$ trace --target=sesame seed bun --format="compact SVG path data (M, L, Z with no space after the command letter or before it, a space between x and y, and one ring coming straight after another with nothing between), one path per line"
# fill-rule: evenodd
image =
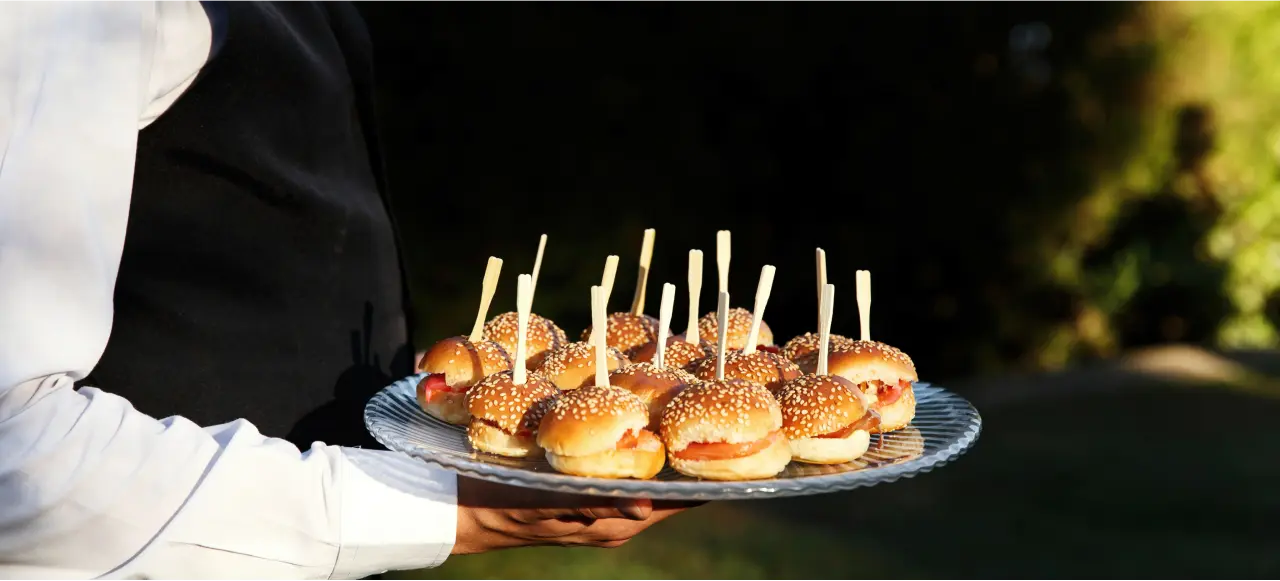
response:
M515 386L511 370L489 376L468 391L466 399L468 410L472 417L468 431L468 437L473 447L482 451L505 456L523 457L538 451L535 441L536 432L543 416L560 393L550 382L532 373L528 374L524 384Z
M828 354L828 370L830 374L841 376L857 384L873 380L895 383L902 379L916 382L918 378L913 361L901 350L880 342L859 340L833 350Z
M636 395L648 406L649 422L647 429L655 432L659 431L662 409L682 390L697 380L689 373L676 368L665 367L660 369L649 363L634 363L614 371L609 378L609 383L613 386L625 389Z
M816 358L820 345L820 336L816 333L806 333L789 340L781 349L781 354L788 359L798 363L811 354L816 367ZM853 340L840 335L832 334L828 336L831 350L852 344Z
M550 319L531 313L529 317L526 335L526 346L527 352L526 369L533 370L539 368L547 353L568 343L566 333ZM484 327L485 338L499 344L514 358L517 349L518 329L518 315L514 311L501 314L488 321Z
M608 346L615 348L629 356L637 349L646 344L656 341L659 321L647 315L634 315L628 312L612 313L607 318L606 342ZM593 329L589 326L582 332L581 340L587 342Z
M841 438L820 438L850 427L870 414L869 401L851 381L838 376L819 376L807 375L788 382L777 394L782 413L783 431L790 441L793 458L798 461L817 464L836 464L852 461L866 452L871 433L858 428Z
M729 328L726 338L726 349L733 350L739 350L745 348L753 318L752 312L742 308L733 308L728 311ZM698 320L700 338L712 344L718 344L718 322L717 313L711 311ZM757 346L773 346L773 334L766 322L762 322L757 341Z
M541 422L537 436L537 444L552 454L563 456L589 456L615 449L618 442L626 432L644 429L648 421L648 407L636 396L628 391L614 387L588 386L564 393L553 403Z
M463 336L444 338L429 349L420 362L418 371L436 374L444 374L446 383L450 386L471 386L489 375L511 369L511 358L507 351L495 342L486 340L473 343Z
M787 382L800 376L801 372L796 364L778 354L759 350L749 354L742 351L727 352L725 359L725 371L724 375L726 379L740 379L766 388L771 392L778 390ZM702 360L695 369L694 375L700 379L708 381L715 379L718 359L713 356Z
M789 439L806 438L830 434L848 427L865 416L870 409L856 386L847 379L837 376L820 376L808 375L791 380L776 393L781 412L783 432Z
M700 381L688 387L675 396L663 412L660 425L662 440L670 452L680 452L693 443L705 442L746 443L762 439L781 428L781 412L774 397L764 388L741 380Z
M854 341L850 345L842 347L829 354L828 371L848 379L873 398L878 398L878 388L867 383L876 381L895 385L903 380L913 383L919 380L913 361L902 351L884 343L872 341ZM913 387L907 387L893 404L883 406L876 402L871 407L881 415L881 423L872 433L888 432L903 428L914 418L916 403Z
M680 368L689 371L692 365L712 354L716 351L715 345L701 340L695 345L684 340L684 334L669 337L664 355L664 365L668 367ZM630 357L632 362L652 362L656 355L657 341L653 341L637 349L634 355Z
M594 346L586 342L574 342L566 345L547 354L538 373L551 381L561 390L570 390L579 388L594 382L596 358ZM615 348L610 347L606 356L606 362L609 372L629 364L629 360L622 352Z
M614 387L587 386L565 393L552 405L540 424L536 441L546 452L546 458L553 468L562 473L584 476L608 478L651 478L661 470L665 457L664 448L654 435L643 431L648 420L647 407L638 397L628 391ZM619 442L627 433L640 434L638 447L618 449Z

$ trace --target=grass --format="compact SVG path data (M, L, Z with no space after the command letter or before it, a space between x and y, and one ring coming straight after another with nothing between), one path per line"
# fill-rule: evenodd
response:
M438 569L401 574L406 578L931 578L935 577L1126 578L1272 578L1280 575L1280 497L1272 489L1280 474L1280 401L1207 385L1197 389L1170 385L1040 399L987 408L977 402L987 424L977 446L956 463L907 481L839 494L796 499L712 504L664 522L619 550L524 549L451 559Z

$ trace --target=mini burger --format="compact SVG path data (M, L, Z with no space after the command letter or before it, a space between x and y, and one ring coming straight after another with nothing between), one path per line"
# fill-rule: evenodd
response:
M466 404L471 417L467 432L468 440L475 449L492 454L511 457L523 457L541 454L541 449L536 446L536 436L540 421L560 393L550 382L532 373L527 374L522 384L515 384L512 371L504 371L489 376L467 391Z
M840 376L848 380L873 399L872 408L880 414L880 426L873 433L894 431L906 427L914 417L916 404L912 386L918 379L914 363L908 355L896 348L880 342L859 340L840 348L833 349L829 356L829 374Z
M649 421L647 429L658 432L662 411L671 400L682 390L696 381L693 375L683 370L669 367L659 368L651 363L634 363L614 371L609 377L610 385L627 390L635 395L648 406Z
M791 459L791 450L782 430L781 411L773 396L762 387L738 380L722 380L696 383L675 396L663 412L660 428L662 439L667 448L672 467L681 473L692 477L716 480L745 480L769 478L783 471Z
M489 375L511 369L511 357L501 346L490 340L473 341L459 335L439 341L425 354L419 365L419 371L428 373L417 385L417 400L427 413L443 421L458 425L466 425L470 418L465 399L467 390Z
M776 395L781 409L783 431L789 440L793 458L797 461L816 464L837 464L849 462L863 455L868 449L870 434L879 424L879 415L870 409L870 399L860 393L852 382L842 377L829 375L824 376L807 375L788 382Z
M626 312L612 313L607 318L605 339L608 346L615 348L629 356L641 347L655 341L657 336L658 321L651 316ZM581 334L581 341L589 341L594 327L589 326Z
M752 313L744 308L733 308L728 311L728 325L726 349L731 350L740 350L746 347L752 321ZM712 312L704 315L699 321L699 335L702 340L713 343L717 341L718 335L718 328L717 313ZM766 322L762 320L756 345L763 350L778 350L774 346L772 332Z
M777 391L787 382L800 376L801 372L796 364L776 353L760 350L751 352L741 351L728 352L725 357L724 378L741 380L764 387L772 393ZM716 378L718 358L712 356L701 361L692 373L701 380L712 380Z
M819 334L807 332L802 335L794 337L783 346L780 353L784 357L801 365L802 370L806 369L803 362L810 362L816 369L816 359L820 343ZM829 338L829 346L834 349L852 344L853 340L843 336L832 334ZM812 368L805 373L812 373Z
M616 387L592 385L564 393L553 403L541 422L536 437L537 444L545 450L546 458L553 468L562 473L588 477L649 479L656 475L664 465L664 447L656 435L645 428L649 420L647 405L631 392Z
M542 365L537 372L549 380L560 390L573 390L591 383L595 373L596 361L595 349L588 341L570 343L547 354ZM618 349L610 347L606 349L606 369L611 372L630 363L627 357Z
M713 344L700 340L696 343L688 343L682 334L670 338L666 341L665 358L665 365L672 367L688 370L692 369L693 365L714 354L716 349ZM638 363L644 363L651 362L656 354L658 343L656 341L645 345L637 350L634 356L630 357L631 361Z
M568 343L566 333L550 319L531 313L528 322L528 329L526 333L528 356L526 362L527 369L534 370L540 367L546 355ZM516 353L518 332L518 313L513 311L499 315L486 323L483 330L485 337L499 344L509 353Z

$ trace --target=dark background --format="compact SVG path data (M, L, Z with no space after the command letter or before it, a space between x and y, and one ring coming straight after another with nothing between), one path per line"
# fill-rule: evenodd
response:
M468 331L488 255L507 260L491 314L513 309L515 275L530 271L539 233L550 235L534 308L575 335L588 323L588 292L609 253L622 257L612 310L627 308L643 229L658 229L648 305L654 315L663 281L679 287L674 327L683 328L687 250L700 247L706 255L702 312L713 310L715 231L733 231L732 303L750 307L761 265L779 267L767 318L780 342L815 326L814 247L824 247L837 296L834 332L857 335L854 270L874 273L872 335L910 352L924 379L947 384L972 399L984 413L987 428L973 453L936 474L876 489L804 500L711 505L616 552L530 550L454 560L429 575L570 577L1259 576L1280 574L1275 497L1266 491L1280 436L1246 426L1275 423L1275 390L1213 377L1176 388L1135 371L1007 381L1008 374L1102 365L1137 348L1176 343L1218 347L1223 321L1234 313L1226 260L1203 250L1209 231L1224 220L1218 192L1205 167L1220 138L1214 102L1167 99L1157 74L1170 68L1165 53L1185 33L1145 4L1063 3L361 3L375 41L384 142L422 342ZM1111 187L1107 180L1148 157L1163 160L1142 188ZM1194 10L1175 15L1195 25ZM1275 307L1261 319L1274 327Z

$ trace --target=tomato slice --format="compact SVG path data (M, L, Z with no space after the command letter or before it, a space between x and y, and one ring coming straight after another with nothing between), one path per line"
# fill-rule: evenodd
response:
M641 430L637 431L628 431L621 437L616 446L617 450L629 450L641 448L655 449L660 445L660 441L655 434L647 430Z
M423 392L423 399L429 402L436 394L450 392L457 393L466 391L466 387L454 387L447 384L444 374L434 373L426 376L419 384L419 391Z
M895 384L881 384L877 392L878 402L880 406L886 406L891 405L900 399L904 391L912 384L907 380L902 380Z
M777 354L780 352L780 348L775 345L759 345L756 350L768 352L773 354Z
M754 454L771 446L778 440L784 437L780 431L774 431L764 438L752 442L740 443L730 443L718 442L706 443L700 442L691 444L683 450L674 453L675 457L685 460L698 461L736 459Z

